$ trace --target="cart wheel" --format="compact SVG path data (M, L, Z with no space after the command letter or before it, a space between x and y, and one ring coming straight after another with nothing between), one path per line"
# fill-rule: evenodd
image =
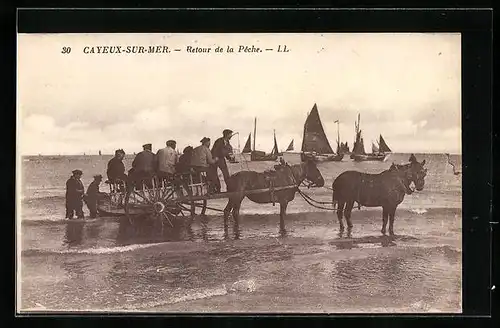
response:
M160 184L157 178L151 178L151 188L147 188L143 182L139 188L133 187L128 190L127 191L124 201L125 213L131 222L131 216L138 214L150 214L156 222L161 222L162 228L162 232L164 227L164 221L167 221L172 227L173 225L169 214L170 212L166 205L164 198L168 194L168 190L164 185Z

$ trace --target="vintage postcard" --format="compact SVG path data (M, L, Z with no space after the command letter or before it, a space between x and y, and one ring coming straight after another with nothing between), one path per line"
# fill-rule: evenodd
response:
M461 35L452 33L351 33L246 34L18 34L17 157L17 313L100 311L111 312L284 313L462 313L461 58Z

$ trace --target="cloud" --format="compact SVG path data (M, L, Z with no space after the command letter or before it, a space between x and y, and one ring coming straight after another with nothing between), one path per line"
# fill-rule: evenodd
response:
M198 144L202 136L217 138L226 127L241 133L232 142L242 144L253 130L254 118L257 117L257 148L267 151L271 149L275 129L279 145L283 148L294 138L297 149L300 145L304 123L308 111L317 103L327 136L334 147L337 131L335 120L340 120L341 139L351 145L354 138L354 121L361 112L361 125L366 141L375 140L381 133L394 151L416 151L444 147L440 142L449 142L450 152L456 145L456 129L460 129L460 36L447 34L217 34L193 36L188 34L105 35L21 35L19 39L18 64L19 106L23 153L55 153L111 152L117 148L125 148L129 153L140 150L143 143L150 142L157 148L163 146L169 138L177 139L179 146ZM150 56L89 56L76 51L69 56L61 57L52 50L63 44L71 43L74 50L90 44L148 44L168 43L179 47L194 43L195 38L199 46L236 43L256 44L263 47L286 43L292 52L285 54L270 53L201 56L183 52Z

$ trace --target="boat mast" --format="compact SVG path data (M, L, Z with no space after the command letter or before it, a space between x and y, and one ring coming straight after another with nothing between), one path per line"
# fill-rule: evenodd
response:
M338 136L337 142L337 146L340 150L340 139L339 124L339 120L337 120L337 124Z
M254 133L253 148L254 152L256 148L255 148L256 132L256 122L257 120L255 116L254 123Z

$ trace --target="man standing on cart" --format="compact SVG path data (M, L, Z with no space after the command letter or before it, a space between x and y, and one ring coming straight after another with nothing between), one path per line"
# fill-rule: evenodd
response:
M213 157L210 148L210 138L205 137L199 142L203 143L199 146L194 148L191 159L191 165L195 172L206 172L209 185L210 192L212 193L220 191L220 183L217 176L217 169L215 166L217 162L217 157ZM217 189L218 184L219 182L219 189Z
M215 170L215 177L216 191L219 192L221 191L221 186L219 178L217 173L217 169L220 169L223 175L226 184L230 176L227 165L226 160L230 160L232 155L232 147L229 142L233 134L233 131L229 129L225 129L223 132L223 136L215 141L212 150L212 154L214 158L217 158Z

